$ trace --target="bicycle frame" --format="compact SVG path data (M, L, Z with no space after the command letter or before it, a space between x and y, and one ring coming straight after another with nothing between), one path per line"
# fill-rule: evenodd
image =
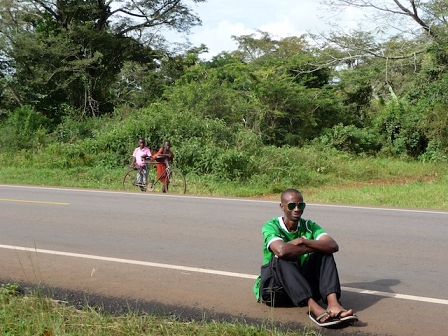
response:
M163 182L161 181L164 179L166 179L167 175L168 177L171 170L170 165L170 164L168 159L164 159L166 160L162 163L163 162L157 162L151 161L147 162L148 170L148 176L150 175L149 172L149 166L152 165L156 168L158 166L156 165L165 164L165 168L161 175L157 178L153 179L150 179L154 181L153 184L154 185L159 181Z
M180 170L172 167L167 157L162 163L162 161L146 160L145 164L147 168L147 175L140 176L142 173L141 168L134 167L125 174L122 181L123 189L135 187L139 188L143 191L154 191L155 187L159 181L162 185L162 191L165 193L186 194L186 183L185 178ZM162 164L166 165L160 175L152 170L151 166L156 168L158 164ZM137 171L137 174L132 174L131 171Z

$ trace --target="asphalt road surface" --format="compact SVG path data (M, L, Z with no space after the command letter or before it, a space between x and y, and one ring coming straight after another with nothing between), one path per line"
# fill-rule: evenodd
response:
M308 204L303 216L320 224L339 243L340 251L335 255L343 291L341 301L346 308L353 308L360 318L360 322L342 329L325 329L317 327L309 320L306 308L270 308L255 301L252 288L262 262L262 247L261 226L270 218L282 215L277 201L180 196L161 194L112 192L108 191L0 185L0 280L41 284L53 288L64 289L93 296L125 299L129 301L158 303L182 313L193 311L267 322L276 322L317 329L325 335L446 335L448 308L447 264L448 212L313 204Z

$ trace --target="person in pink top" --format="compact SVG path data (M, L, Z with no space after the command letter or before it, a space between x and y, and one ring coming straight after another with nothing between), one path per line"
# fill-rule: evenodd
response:
M131 167L137 167L139 170L139 174L137 174L137 183L140 184L146 185L147 180L148 176L148 167L145 161L146 159L150 159L152 156L150 149L146 147L145 139L140 137L139 142L139 147L135 148L131 165ZM146 187L140 186L141 190L144 191L146 190Z

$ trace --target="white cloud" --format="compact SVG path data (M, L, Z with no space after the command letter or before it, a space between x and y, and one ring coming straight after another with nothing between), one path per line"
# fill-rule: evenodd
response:
M254 30L246 27L243 22L232 23L226 20L222 20L215 25L208 25L204 26L188 38L196 46L202 43L206 44L209 50L209 55L213 56L223 51L229 52L236 49L237 45L232 39L231 36L238 36L252 34Z
M331 13L325 12L317 0L209 0L208 2L196 4L191 2L189 6L196 12L203 22L202 26L193 28L189 39L194 46L198 46L202 43L208 47L210 53L201 56L207 59L223 51L234 51L237 46L231 37L251 34L259 30L271 33L277 37L299 36L308 32L319 32L328 29L327 21L322 18L323 15L329 16ZM351 21L358 13L349 10L344 13L334 13L334 19Z
M261 25L259 29L262 31L268 32L275 36L281 37L298 36L303 34L307 32L304 30L300 31L292 24L288 18L285 18L283 21L271 22Z
M279 37L297 36L306 33L308 29L312 28L318 20L316 13L317 5L315 0L210 0L206 3L194 4L190 5L203 21L203 26L192 29L192 34L189 38L193 45L197 46L203 43L208 47L209 53L205 58L209 58L223 51L231 51L235 50L237 46L230 36L237 36L246 35L254 33L258 30L265 31Z

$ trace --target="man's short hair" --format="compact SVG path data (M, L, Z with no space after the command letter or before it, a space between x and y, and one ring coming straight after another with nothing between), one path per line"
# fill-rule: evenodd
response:
M300 191L296 190L298 189L291 188L287 188L289 189L284 190L281 195L281 201L283 201L286 195L291 193L295 193L297 194L303 198L303 196Z

